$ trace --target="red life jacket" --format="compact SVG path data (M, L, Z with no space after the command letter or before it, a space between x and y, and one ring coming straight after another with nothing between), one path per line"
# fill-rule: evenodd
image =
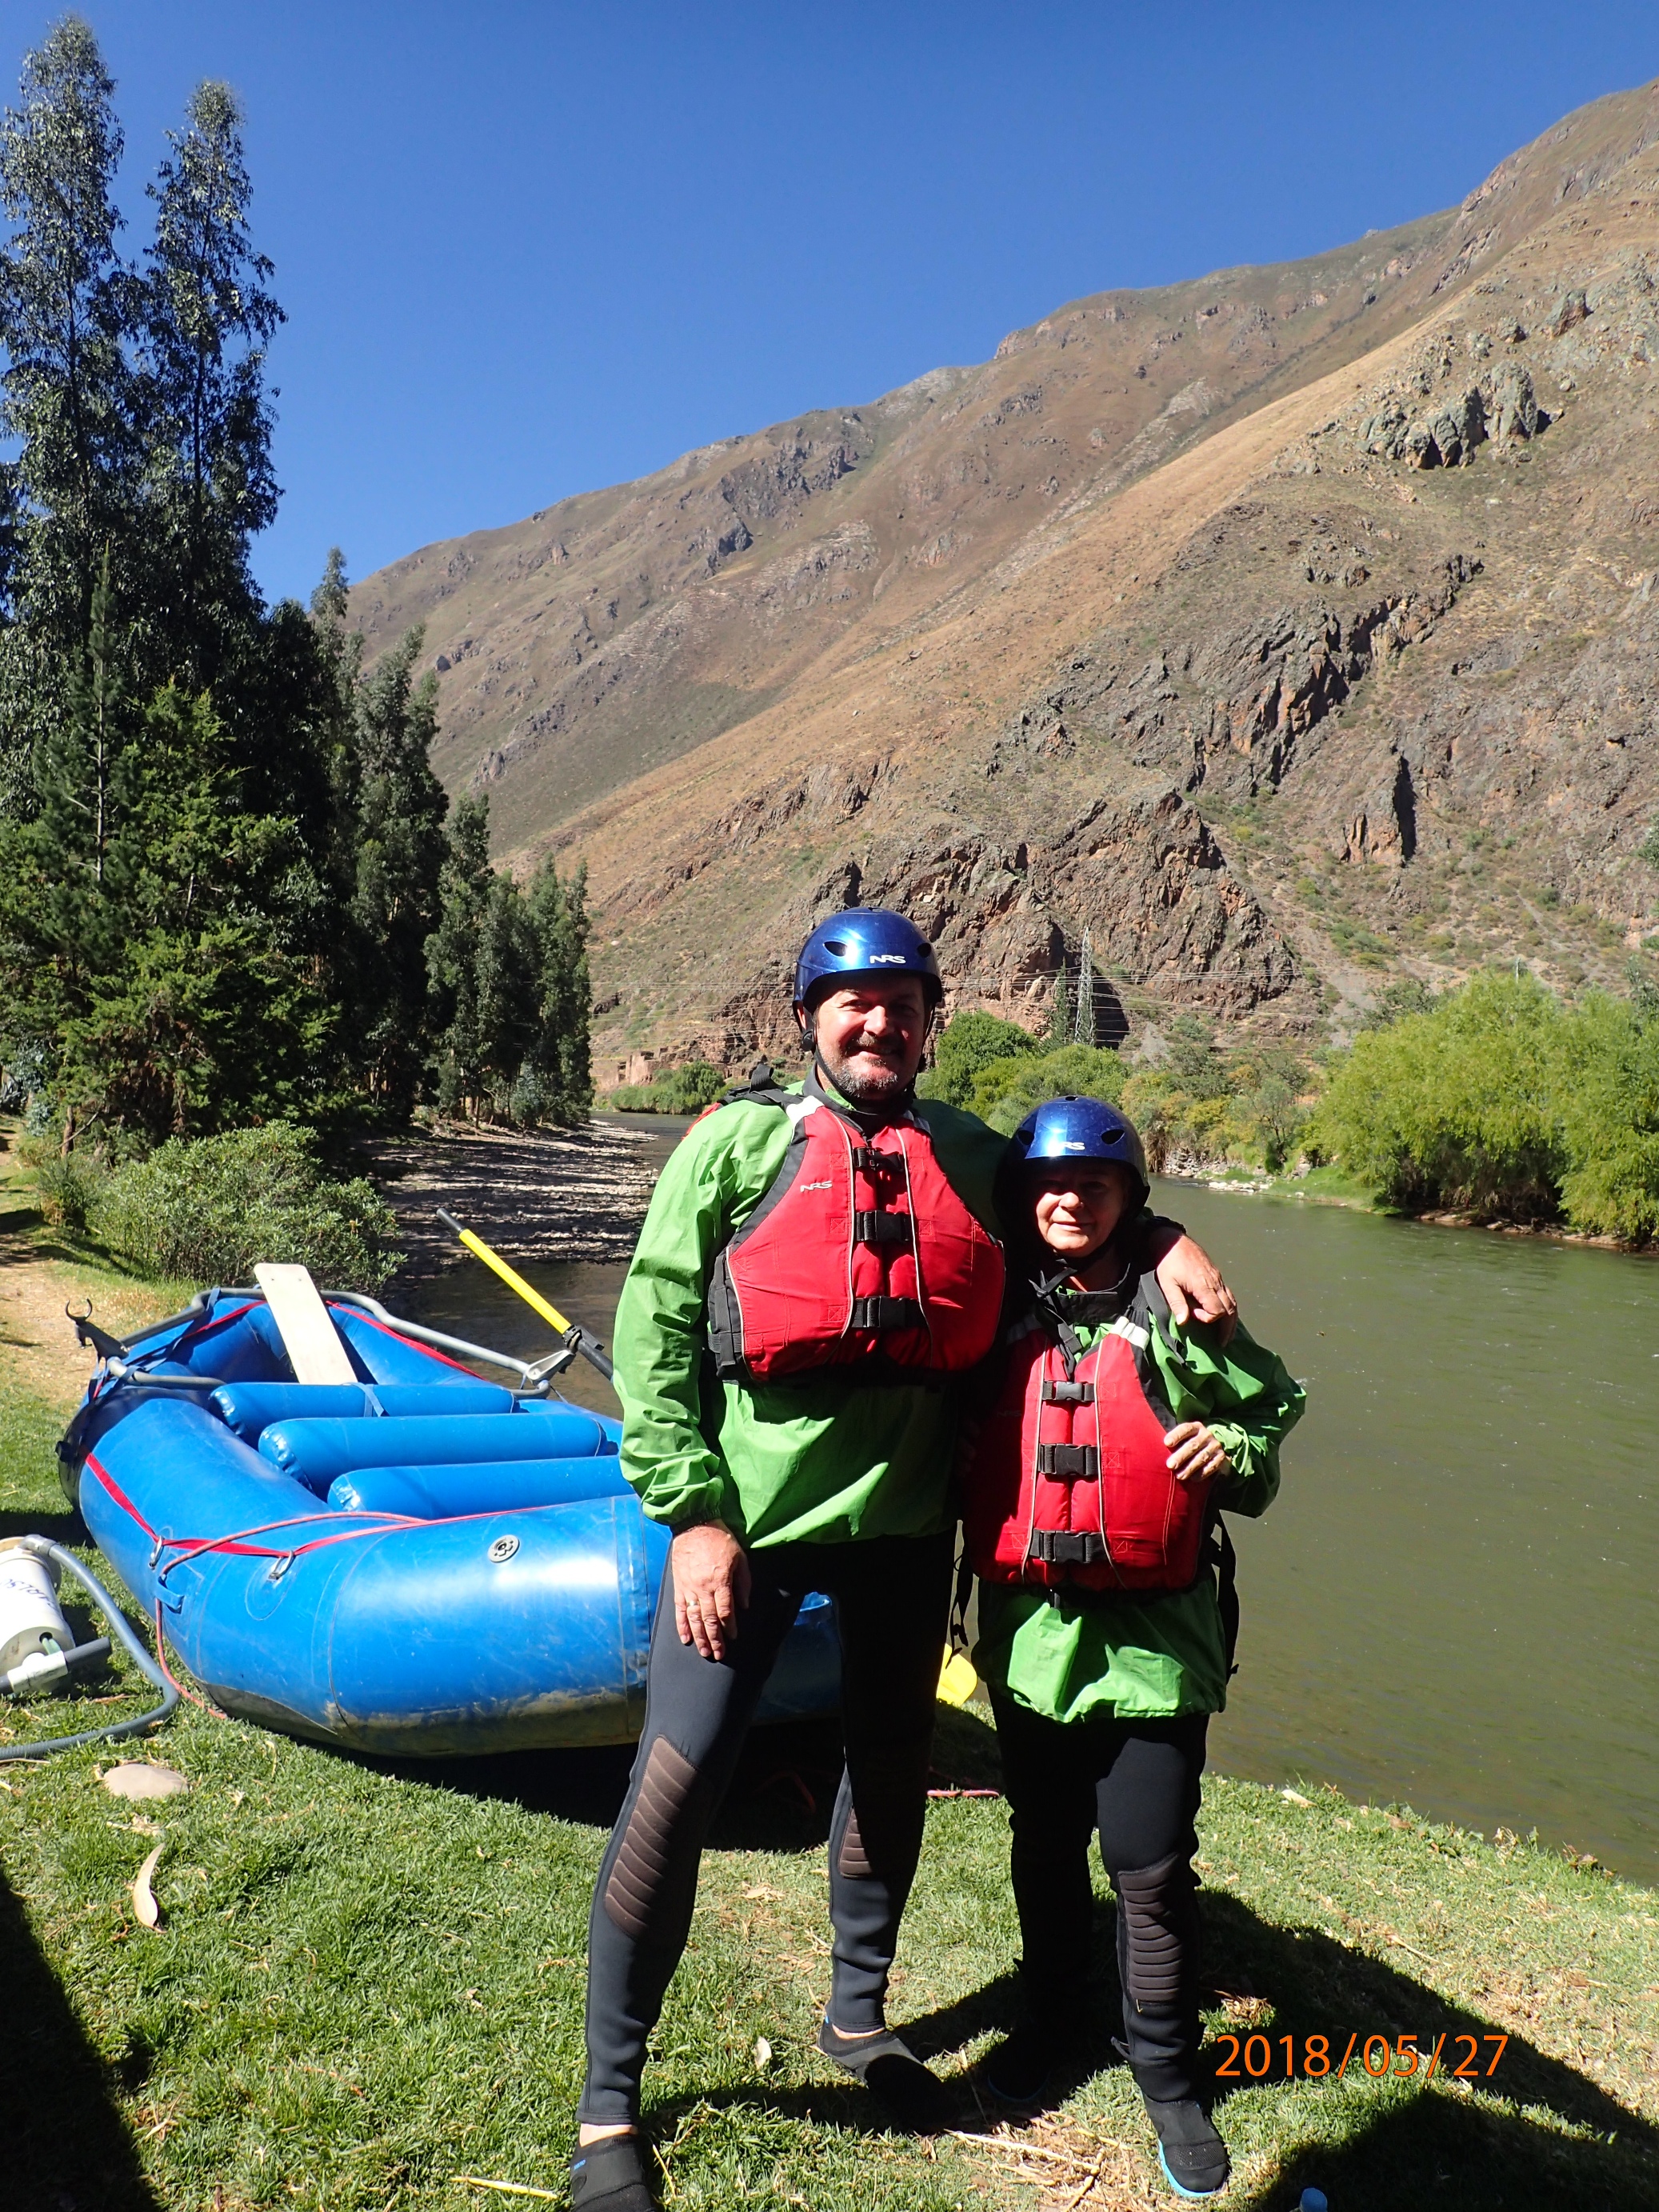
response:
M964 1528L974 1571L991 1582L1167 1592L1192 1585L1200 1571L1209 1518L1208 1484L1180 1484L1169 1473L1164 1433L1175 1425L1148 1350L1152 1313L1146 1279L1125 1316L1105 1328L1093 1346L1071 1360L1053 1324L1038 1314L1011 1340L1003 1386L966 1459Z
M715 1259L708 1299L708 1340L720 1378L763 1382L814 1370L868 1365L848 1381L913 1378L965 1371L984 1357L996 1340L1004 1279L1002 1249L955 1190L938 1158L924 1121L913 1111L869 1135L812 1086L799 1096L768 1084L733 1096L778 1107L790 1116L794 1130L781 1172L757 1208Z

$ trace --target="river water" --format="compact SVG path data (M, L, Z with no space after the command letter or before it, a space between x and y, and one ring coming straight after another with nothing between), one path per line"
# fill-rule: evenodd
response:
M1635 1880L1659 1881L1659 1760L1655 1755L1659 1536L1654 1442L1659 1428L1659 1264L1632 1257L1479 1231L1433 1229L1293 1200L1243 1196L1166 1182L1154 1200L1204 1242L1240 1295L1248 1323L1309 1386L1309 1412L1285 1446L1281 1498L1260 1524L1234 1520L1244 1621L1231 1707L1212 1731L1212 1763L1253 1779L1332 1781L1349 1794L1491 1832L1498 1825L1589 1852ZM526 1357L546 1350L546 1329L495 1279L470 1267L419 1289L420 1316ZM569 1265L525 1270L555 1304L609 1340L623 1267ZM568 1395L614 1411L603 1380L581 1362L563 1381ZM683 1123L629 1116L665 1158Z

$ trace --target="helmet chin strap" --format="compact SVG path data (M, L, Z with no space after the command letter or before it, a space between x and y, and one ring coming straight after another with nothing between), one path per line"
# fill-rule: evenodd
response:
M1111 1247L1123 1223L1120 1221L1108 1236L1081 1257L1066 1261L1052 1276L1042 1279L1036 1285L1039 1296L1047 1297L1074 1278L1082 1278ZM1127 1257L1117 1279L1120 1283L1129 1271L1129 1262ZM1109 1293L1116 1285L1108 1285L1103 1287Z

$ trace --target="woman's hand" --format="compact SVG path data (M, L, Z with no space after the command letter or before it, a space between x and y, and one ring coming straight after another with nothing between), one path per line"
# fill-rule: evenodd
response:
M1165 1434L1164 1440L1170 1449L1166 1463L1175 1480L1183 1482L1207 1481L1234 1472L1222 1443L1205 1424L1190 1421L1179 1424Z
M704 1659L720 1661L738 1632L738 1614L749 1601L751 1587L750 1570L740 1543L722 1523L712 1522L685 1528L673 1537L669 1567L673 1584L676 1626L682 1643L693 1644Z
M1178 1328L1185 1328L1190 1317L1213 1326L1223 1346L1230 1341L1237 1322L1237 1301L1202 1248L1184 1233L1171 1243L1157 1262L1156 1277L1170 1304L1171 1317Z

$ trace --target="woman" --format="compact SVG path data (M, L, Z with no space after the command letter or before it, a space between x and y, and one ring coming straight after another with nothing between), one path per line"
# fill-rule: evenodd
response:
M1164 2173L1182 2196L1206 2197L1225 2185L1228 2154L1197 2095L1198 2006L1194 1835L1209 1714L1223 1708L1231 1659L1231 1555L1218 1512L1262 1513L1278 1490L1278 1443L1301 1414L1304 1395L1278 1360L1239 1328L1225 1347L1202 1325L1177 1328L1127 1229L1149 1196L1144 1152L1132 1124L1102 1101L1050 1100L1020 1124L1009 1154L1006 1219L1028 1223L1031 1279L1006 1321L995 1392L966 1450L964 1514L969 1557L980 1580L980 1637L974 1656L995 1712L1012 1823L1012 1875L1024 1944L1022 2022L987 2064L987 2085L1009 2102L1032 2105L1080 2039L1092 1901L1086 1851L1094 1828L1117 1896L1117 1938L1127 2054L1158 2136Z

